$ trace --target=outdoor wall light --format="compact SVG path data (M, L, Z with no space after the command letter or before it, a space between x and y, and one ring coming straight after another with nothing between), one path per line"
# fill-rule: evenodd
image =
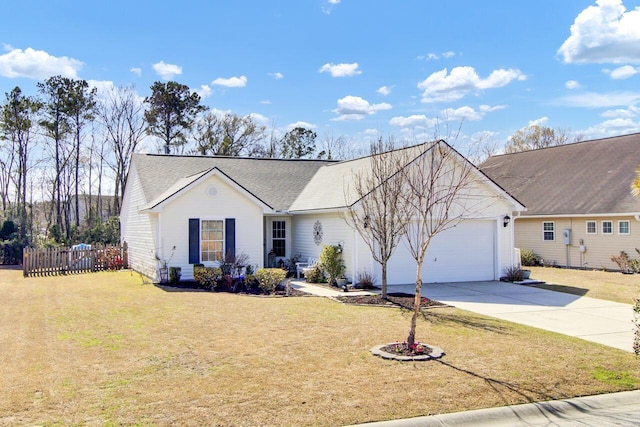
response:
M368 229L370 217L368 215L364 217L363 222L363 226L366 230L367 227Z
M503 226L506 227L507 227L510 222L511 219L509 215L505 215L503 219Z

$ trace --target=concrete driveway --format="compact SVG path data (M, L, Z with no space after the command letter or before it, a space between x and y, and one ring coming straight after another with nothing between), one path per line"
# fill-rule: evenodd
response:
M633 310L631 305L546 290L529 286L500 282L465 282L467 283L423 284L422 295L429 298L466 310L522 324L579 338L631 352L633 351ZM393 285L388 288L388 292L402 292L414 294L415 285Z

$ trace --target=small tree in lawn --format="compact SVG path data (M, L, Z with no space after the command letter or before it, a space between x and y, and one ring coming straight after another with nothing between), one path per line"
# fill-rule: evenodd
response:
M420 308L424 260L427 249L435 236L458 225L473 208L474 198L470 191L474 183L475 171L473 165L460 155L444 141L440 140L435 142L416 147L422 149L420 154L406 167L401 170L404 190L401 196L409 209L407 217L401 222L408 247L412 256L416 262L416 274L414 308L407 342L410 347L415 343L415 330Z
M402 174L397 171L407 163L407 150L395 150L395 143L391 138L385 142L381 138L376 142L372 144L370 150L370 164L368 168L355 172L353 180L353 192L357 201L348 207L346 218L347 223L357 231L370 250L373 258L381 267L381 297L387 299L387 264L399 242L403 232L402 222L406 216L405 208L406 204L402 195L403 188L402 181Z

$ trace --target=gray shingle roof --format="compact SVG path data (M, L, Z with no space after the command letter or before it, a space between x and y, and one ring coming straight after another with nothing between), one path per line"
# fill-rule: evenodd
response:
M640 164L640 133L623 136L587 141L518 153L492 156L479 166L482 171L528 208L524 215L546 215L640 213L640 201L630 194L630 184L634 178L636 169Z
M228 176L241 186L277 211L288 209L296 198L315 174L319 168L335 162L316 160L284 160L229 157L179 156L172 155L134 154L132 160L138 173L146 201L150 202L175 187L179 182L190 183L189 178L210 170L215 167Z

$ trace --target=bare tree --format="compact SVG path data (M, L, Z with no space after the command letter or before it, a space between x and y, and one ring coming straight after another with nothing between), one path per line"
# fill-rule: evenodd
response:
M426 252L435 236L458 225L475 208L474 203L475 198L471 191L474 184L475 169L473 165L442 140L414 147L421 152L406 166L401 169L403 188L402 197L409 212L401 223L409 250L416 263L415 297L413 314L407 342L409 346L414 345L416 324L419 313L423 280L423 265Z
M551 147L565 144L582 140L582 135L573 135L569 129L558 128L554 129L547 127L536 125L531 125L515 132L509 139L505 148L505 153L513 153Z
M114 211L119 212L129 167L131 156L136 150L143 139L145 134L145 125L143 104L141 103L135 90L132 86L122 86L114 89L108 95L100 104L98 108L98 116L105 130L105 136L110 147L113 151L112 155L105 158L105 161L115 176Z
M403 186L402 174L397 171L407 163L407 150L396 150L394 139L389 138L386 142L380 137L370 148L370 163L368 167L355 173L353 179L353 191L357 201L349 206L346 217L347 223L357 231L368 247L374 260L381 265L381 297L387 299L387 264L399 242L404 230L403 223L407 216L405 200L402 196ZM352 189L346 189L347 193Z
M12 177L16 191L16 201L20 226L20 237L25 238L27 234L27 178L31 165L30 155L32 150L31 144L38 112L43 105L34 98L23 96L19 87L15 87L11 92L6 94L7 102L1 109L0 124L0 138L9 141L7 163L2 165L5 172ZM17 170L12 175L12 164L14 160L14 156L17 157ZM5 179L0 177L3 189L2 193L6 194L8 190L5 186Z
M196 142L195 152L201 155L215 155L232 156L251 155L257 153L262 153L264 149L261 144L265 137L266 127L257 123L252 116L240 116L228 113L220 114L212 111L203 115L196 123L193 135Z

